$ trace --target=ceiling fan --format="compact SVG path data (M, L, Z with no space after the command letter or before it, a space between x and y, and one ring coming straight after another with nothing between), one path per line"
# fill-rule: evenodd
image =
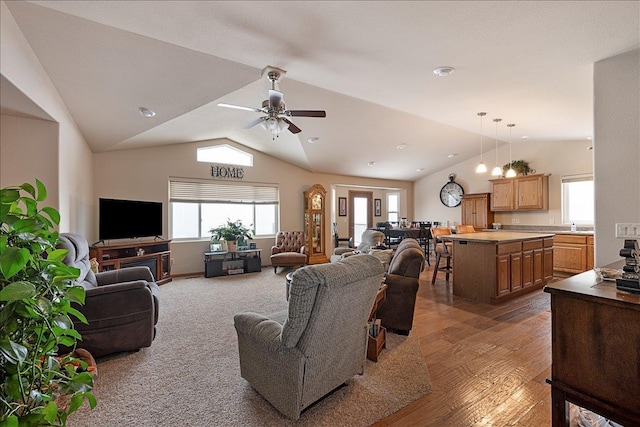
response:
M283 93L275 89L275 85L287 72L278 68L269 66L263 69L262 75L266 75L271 83L271 87L268 99L262 102L262 108L255 108L223 103L216 104L221 107L237 109L262 113L265 115L243 126L243 129L248 129L258 124L263 128L271 132L274 140L282 132L288 129L291 133L296 134L301 132L300 128L290 121L287 117L317 117L322 118L326 117L326 112L322 110L287 110L283 98Z

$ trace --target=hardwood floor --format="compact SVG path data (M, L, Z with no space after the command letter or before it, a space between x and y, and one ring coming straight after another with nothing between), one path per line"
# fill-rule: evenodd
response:
M551 408L550 387L545 381L551 371L551 318L549 294L540 290L499 305L477 303L452 295L452 284L444 282L444 274L440 272L435 287L431 285L432 268L426 268L421 275L412 334L419 339L432 382L433 392L373 425L377 427L388 426L526 426L537 427L551 425Z

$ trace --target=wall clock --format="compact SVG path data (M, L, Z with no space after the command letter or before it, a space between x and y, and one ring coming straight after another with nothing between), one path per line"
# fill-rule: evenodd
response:
M451 208L456 207L461 204L461 196L465 193L461 185L455 182L456 175L452 173L449 176L449 182L443 186L440 192L440 199L442 203L446 206Z

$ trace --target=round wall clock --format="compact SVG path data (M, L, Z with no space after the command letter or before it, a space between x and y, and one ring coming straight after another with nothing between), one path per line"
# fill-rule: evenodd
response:
M461 197L464 193L462 186L454 181L456 176L454 173L449 175L449 182L443 186L440 192L440 199L442 203L446 206L451 208L456 207L461 204Z

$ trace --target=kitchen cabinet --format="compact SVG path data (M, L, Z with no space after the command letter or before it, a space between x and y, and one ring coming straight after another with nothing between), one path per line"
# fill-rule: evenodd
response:
M490 180L491 184L491 211L515 211L548 210L548 175L544 174L537 174L510 178L503 178Z
M554 270L560 272L575 274L583 272L592 269L594 265L593 254L594 238L590 235L560 234L554 235Z
M468 225L472 225L477 231L485 229L491 228L494 220L494 215L490 208L490 193L478 193L476 194L466 194L461 196L461 224Z

